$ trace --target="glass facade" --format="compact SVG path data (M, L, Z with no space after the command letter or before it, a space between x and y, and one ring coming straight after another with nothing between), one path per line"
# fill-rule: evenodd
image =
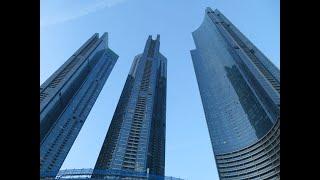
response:
M104 33L101 37L96 33L76 52L52 75L40 86L40 174L50 172L54 177L58 172L61 166L87 117L116 62L118 55L108 48L107 37L107 33Z
M267 143L262 141L272 131L280 132L279 128L280 106L280 71L225 17L218 11L207 8L205 12L205 16L203 21L199 28L192 33L196 47L191 53L206 119L213 150L216 160L220 179L248 179L249 176L253 178L261 179L274 178L280 176L277 168L280 164L279 160L280 154L278 150L281 144L271 146ZM252 146L260 150L247 151L246 149ZM261 157L267 158L269 162L261 163ZM280 142L279 136L271 136L275 138L275 142ZM263 170L269 173L262 178ZM270 155L267 147L275 153ZM278 161L271 162L271 157ZM257 155L257 159L252 158ZM265 170L270 167L270 171ZM245 156L250 157L246 159Z
M145 46L144 52L135 57L121 95L106 136L94 169L101 170L107 169L120 170L125 170L135 172L147 172L158 175L164 175L165 155L166 99L166 79L167 59L159 52L160 42L160 36L158 35L155 41L149 36ZM102 175L95 175L96 178Z

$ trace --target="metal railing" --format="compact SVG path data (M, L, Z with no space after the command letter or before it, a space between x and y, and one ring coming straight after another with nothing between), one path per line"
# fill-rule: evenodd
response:
M89 179L94 180L103 179L114 180L112 179L119 180L182 180L184 179L167 176L161 176L147 173L143 172L130 171L126 170L118 170L112 169L100 170L88 168L84 169L70 169L60 170L57 175L58 176L52 176L52 174L57 174L53 172L46 173L40 174L41 180L54 180L58 179L63 180L80 180Z

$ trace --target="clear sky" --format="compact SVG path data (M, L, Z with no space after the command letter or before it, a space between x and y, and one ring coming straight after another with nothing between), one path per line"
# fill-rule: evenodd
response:
M195 48L191 34L201 23L204 17L205 7L217 8L255 44L276 66L280 67L280 7L279 0L131 0L41 0L40 39L41 46L40 55L41 59L40 80L40 85L57 69L94 33L109 32L109 47L120 56L72 148L61 169L72 168L93 168L117 104L134 56L142 52L148 35L153 35L160 34L160 52L168 58L167 100L166 158L166 175L184 178L190 180L211 180L218 179L215 163L198 88L190 54L190 50Z

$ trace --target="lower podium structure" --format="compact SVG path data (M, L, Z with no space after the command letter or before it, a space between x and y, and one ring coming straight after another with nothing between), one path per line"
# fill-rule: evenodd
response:
M95 178L92 176L104 176L104 179L113 180L184 180L180 178L178 178L166 176L152 175L154 174L144 173L135 172L124 170L100 170L94 169L96 170L90 169L67 169L65 170L60 170L58 174L55 178L51 177L48 173L48 177L43 177L40 179L45 180L61 179L76 180L81 180L88 179L95 180L99 180L102 178Z

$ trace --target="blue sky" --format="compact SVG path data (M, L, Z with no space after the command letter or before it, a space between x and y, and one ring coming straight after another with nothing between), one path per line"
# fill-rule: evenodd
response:
M217 8L255 44L276 66L280 67L280 7L279 0L160 0L41 0L40 39L40 85L57 69L94 33L109 32L109 46L120 56L104 87L99 96L69 154L61 168L93 168L108 128L122 90L134 56L142 52L148 35L160 34L161 38L160 52L168 58L167 101L166 161L166 175L184 178L190 180L209 180L218 179L217 173L201 101L189 51L195 48L191 34L201 23L204 17L205 7Z

